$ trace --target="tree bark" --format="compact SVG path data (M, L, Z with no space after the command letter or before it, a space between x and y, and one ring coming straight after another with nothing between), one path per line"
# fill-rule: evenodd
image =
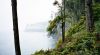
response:
M12 4L12 13L13 21L13 25L14 37L15 49L15 51L16 55L21 55L20 47L19 38L18 23L17 12L17 1L15 0L11 0Z
M86 21L87 31L89 32L93 32L94 23L93 19L93 15L92 4L92 0L85 0L86 12Z
M62 4L63 3L63 10L62 10L62 8L61 8L62 11L61 12L63 11L63 14L61 14L62 15L62 42L64 42L65 41L65 3L66 3L65 0L63 0ZM63 10L64 10L64 11Z
M100 0L95 0L95 2L100 3Z

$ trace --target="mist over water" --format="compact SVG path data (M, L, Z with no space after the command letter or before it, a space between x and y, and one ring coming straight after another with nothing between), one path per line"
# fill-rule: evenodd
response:
M41 24L40 23L39 24L33 25L30 26L30 25L27 26L24 31L20 31L20 35L21 36L20 39L22 40L20 42L21 44L22 53L23 55L29 55L29 53L34 53L35 51L38 51L42 49L44 50L50 49L55 47L55 39L52 39L52 37L49 38L47 35L46 28L47 25L41 23ZM32 27L40 27L37 29L34 28L32 29ZM42 27L41 25L43 25ZM41 26L41 27L40 26ZM31 29L31 30L30 29ZM26 30L27 30L27 31ZM32 31L31 31L32 30ZM25 54L26 53L26 54Z
M19 32L20 36L20 44L22 55L29 55L35 52L36 51L38 51L42 49L45 50L49 49L54 48L55 42L55 40L51 38L48 38L47 33L44 28L44 32L42 32L36 31L38 32L34 31L36 32L32 31L27 31L29 32L25 31L26 29L22 29L24 30L20 30ZM15 55L14 44L14 40L13 31L7 30L5 31L0 31L0 55ZM27 29L30 28L32 27L30 25L29 27L27 25L26 27L28 27L28 28ZM39 27L39 26L37 23L38 27ZM34 24L33 27L35 27ZM46 26L45 24L44 26Z
M14 44L13 34L11 32L5 31L7 32L0 31L0 55L15 55Z
M36 51L43 49L45 50L48 49L54 48L55 44L55 40L51 37L52 38L48 38L47 34L46 29L48 25L48 21L51 20L51 16L52 12L53 12L53 16L55 12L57 12L57 8L56 10L55 7L52 5L53 1L54 0L17 0L18 5L17 9L18 7L17 11L18 9L18 21L19 31L20 43L21 51L22 55L29 55L35 52ZM13 29L12 14L11 0L0 0L0 8L1 6L0 11L0 55L15 55L14 40ZM55 11L53 11L54 9Z

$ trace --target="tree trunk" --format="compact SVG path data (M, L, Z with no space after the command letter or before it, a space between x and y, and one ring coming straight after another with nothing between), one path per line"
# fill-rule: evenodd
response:
M62 4L63 3L63 10L62 10L62 8L61 8L62 11L61 12L63 11L63 15L61 14L62 15L62 42L64 42L65 41L65 3L66 3L65 0L63 0ZM63 10L64 10L64 11Z
M95 2L100 3L100 0L95 0Z
M12 4L12 11L13 21L13 25L14 37L15 49L15 51L16 55L21 55L20 47L19 38L18 23L17 16L17 1L15 0L11 0Z
M87 31L89 32L93 32L94 23L93 20L93 15L92 4L92 0L85 0L86 12L86 21Z

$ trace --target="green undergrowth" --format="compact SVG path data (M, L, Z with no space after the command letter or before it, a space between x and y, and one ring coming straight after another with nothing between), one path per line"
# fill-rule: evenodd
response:
M89 33L84 29L86 29L85 26L85 18L81 19L77 24L72 25L69 29L69 30L66 31L66 36L65 41L66 42L62 43L61 37L57 43L55 48L53 49L45 50L41 50L37 52L34 52L36 53L32 55L99 55L99 52L96 47L96 43L95 32L91 33Z
M89 34L86 30L86 20L84 16L81 16L81 18L79 22L70 26L71 27L67 30L66 30L65 34L66 38L65 36L65 41L66 42L62 43L62 39L60 37L57 43L55 48L53 49L46 50L42 50L38 51L31 55L100 55L100 48L97 48L96 39L97 41L96 34L96 33L100 33L100 2L98 5L98 3L93 6L94 14L93 12L94 16L94 19L95 17L94 22L94 32L90 33ZM52 24L51 27L51 29L47 29L49 30L53 29L52 28Z
M100 33L100 3L96 3L93 7L94 13L93 11L94 16L94 20L95 24L94 22L95 29L95 33L96 32Z

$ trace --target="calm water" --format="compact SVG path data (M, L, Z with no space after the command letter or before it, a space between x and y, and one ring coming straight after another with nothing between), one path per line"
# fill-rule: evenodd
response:
M51 38L48 38L46 30L45 30L47 26L49 20L51 20L51 14L52 12L50 11L56 10L53 13L57 10L59 9L55 9L55 7L51 4L55 1L51 0L17 0L18 2L18 17L19 27L20 43L22 55L29 55L33 53L38 50L43 49L45 50L50 48L54 48L55 42L55 40ZM11 0L0 0L0 8L1 6L0 11L0 55L15 55L14 44L13 28L11 27L13 27L12 22L12 15ZM45 22L46 20L46 24ZM41 23L42 22L44 23ZM36 24L37 23L39 24Z
M14 46L13 37L12 33L8 32L9 31L3 32L4 31L1 32L0 30L0 55L15 55L14 52L15 54L14 50Z
M48 39L47 34L44 29L44 33L43 31L42 33L43 29L42 31L40 30L41 31L36 31L36 29L34 28L33 31L30 31L30 27L29 27L27 28L26 28L22 30L20 30L20 39L21 49L22 55L29 55L35 52L36 51L43 49L45 50L48 49L54 48L55 42L55 40L51 38L49 38ZM15 55L14 46L13 31L11 30L7 30L5 31L1 31L0 34L0 55ZM28 29L28 31L25 30ZM40 26L39 24L38 27ZM32 26L34 27L36 27L34 26Z

